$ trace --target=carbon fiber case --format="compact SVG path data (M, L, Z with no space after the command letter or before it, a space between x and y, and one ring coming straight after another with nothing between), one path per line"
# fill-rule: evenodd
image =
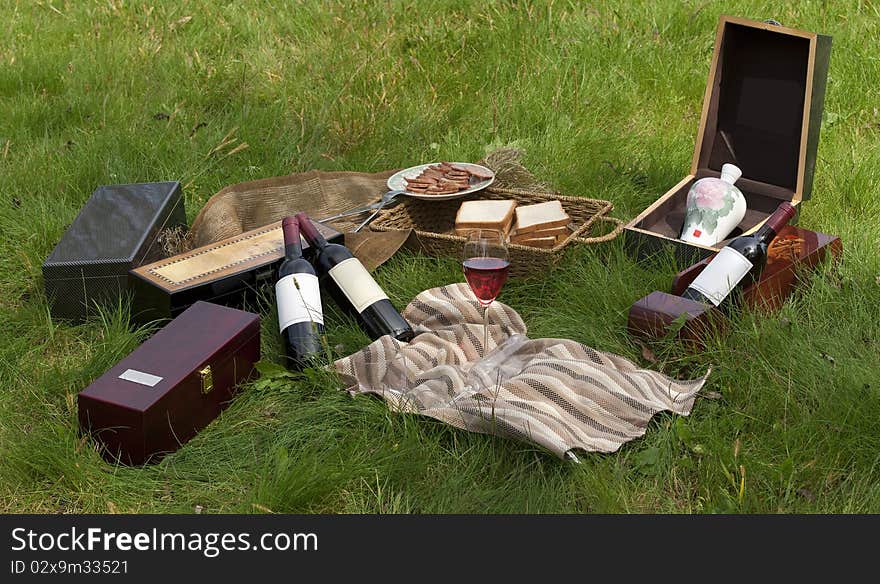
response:
M94 313L99 304L116 301L129 290L129 271L141 265L161 259L165 256L157 239L163 229L187 225L180 182L167 182L145 183L101 186L95 190L42 266L45 291L54 317L79 321Z

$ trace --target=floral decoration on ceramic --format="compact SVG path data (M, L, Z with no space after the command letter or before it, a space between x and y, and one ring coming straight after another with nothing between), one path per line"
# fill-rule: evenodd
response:
M682 241L710 246L714 246L725 239L743 219L746 209L746 203L743 194L734 184L742 175L742 171L734 164L723 164L720 178L708 177L697 180L688 192L685 220L681 236Z

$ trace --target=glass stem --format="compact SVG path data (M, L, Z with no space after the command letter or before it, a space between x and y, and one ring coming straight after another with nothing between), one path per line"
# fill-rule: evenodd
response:
M484 331L483 354L484 359L488 352L488 312L490 304L484 305L483 317Z

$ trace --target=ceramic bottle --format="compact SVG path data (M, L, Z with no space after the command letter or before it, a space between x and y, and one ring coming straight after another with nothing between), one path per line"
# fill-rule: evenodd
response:
M745 214L747 205L742 192L733 184L741 177L742 171L736 166L730 163L722 165L721 178L707 177L695 181L688 192L685 220L680 239L686 242L700 244L712 247L727 238L742 220Z

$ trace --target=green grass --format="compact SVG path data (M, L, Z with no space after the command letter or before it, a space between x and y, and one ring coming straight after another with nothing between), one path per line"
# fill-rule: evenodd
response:
M122 2L10 1L0 7L0 286L0 512L340 512L880 512L880 279L880 147L880 58L880 6L875 2L568 2ZM312 169L376 171L440 159L476 160L495 147L514 144L526 151L525 164L540 177L566 193L613 200L617 217L630 218L675 184L689 169L717 20L723 12L834 35L834 45L813 199L805 204L801 225L842 237L845 250L839 278L823 271L777 315L746 314L703 354L688 357L672 346L656 348L660 361L649 364L625 332L626 310L636 298L669 285L672 263L638 264L624 254L621 241L579 249L543 281L510 281L501 298L522 313L533 336L566 336L679 376L714 368L706 389L722 398L698 400L690 418L658 415L642 438L609 455L582 455L582 465L566 464L529 445L450 429L430 419L392 413L376 398L349 398L327 373L311 372L300 380L248 385L228 410L187 445L155 466L130 468L107 465L76 431L76 393L145 339L148 331L130 332L124 305L83 326L52 321L43 295L40 265L96 185L176 179L183 183L189 221L212 194L230 183ZM422 289L462 280L457 264L402 253L376 272L399 308ZM330 314L330 344L343 355L368 341L351 322ZM276 360L280 347L270 300L262 304L265 356ZM212 154L227 133L237 141Z

